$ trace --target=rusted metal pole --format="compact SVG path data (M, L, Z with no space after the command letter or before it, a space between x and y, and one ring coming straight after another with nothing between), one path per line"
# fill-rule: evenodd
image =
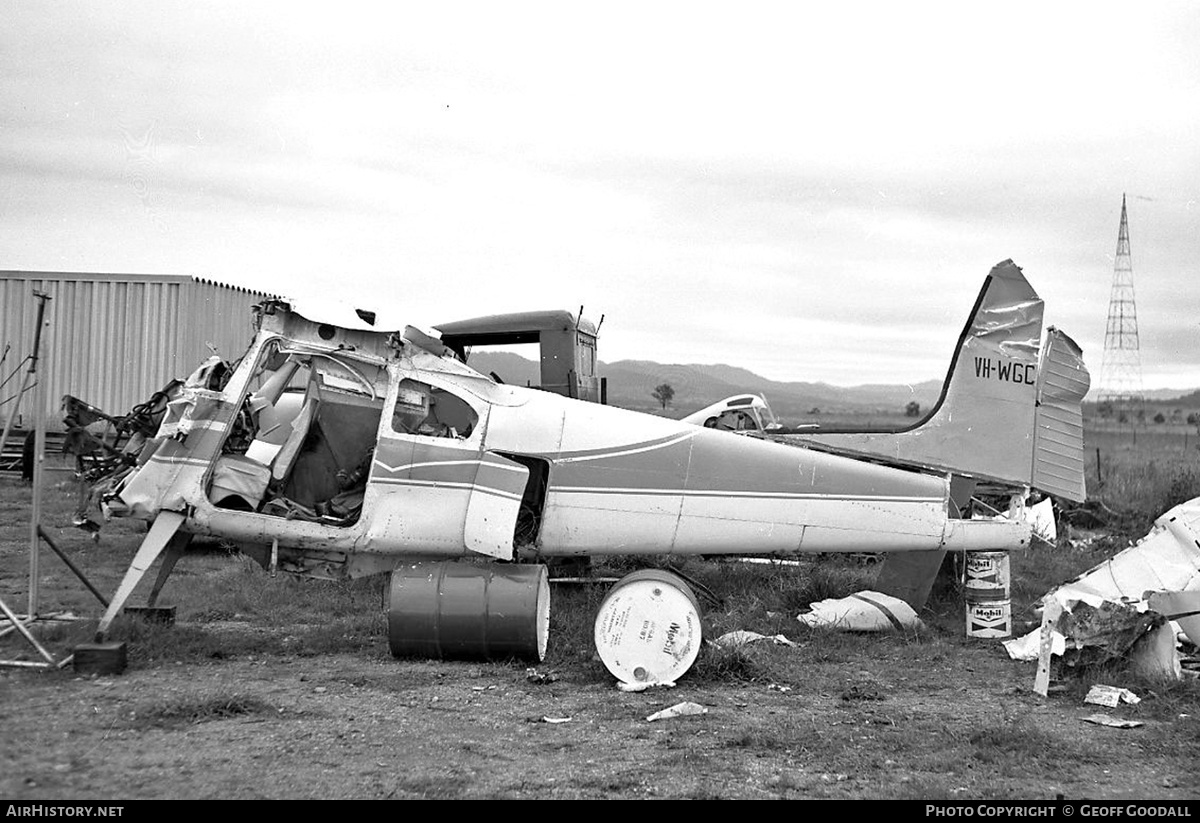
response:
M45 380L34 379L33 413L35 437L32 482L32 498L30 522L30 556L29 591L27 615L31 621L38 617L40 546L38 536L42 499L45 441L45 429L44 400ZM49 297L35 290L34 295L39 299L38 318L28 376L36 377L45 307Z
M47 532L38 525L38 532L39 535L99 601L103 606L107 607L109 603L108 599L89 581L83 571L76 566L59 547L58 548Z
M42 501L43 465L45 441L45 430L43 416L41 412L42 394L42 382L38 381L34 396L35 420L35 439L32 484L32 499L30 519L29 568L29 586L27 614L32 621L38 617L40 548L38 537Z

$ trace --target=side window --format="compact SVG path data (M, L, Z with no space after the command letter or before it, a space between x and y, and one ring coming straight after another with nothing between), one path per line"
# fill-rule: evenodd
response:
M468 439L478 422L478 415L470 405L452 393L419 381L406 378L400 383L392 418L392 429L399 433L460 439Z

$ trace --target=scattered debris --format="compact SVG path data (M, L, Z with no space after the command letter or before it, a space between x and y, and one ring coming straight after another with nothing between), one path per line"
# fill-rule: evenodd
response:
M1041 630L1004 644L1013 659L1040 659L1035 690L1045 696L1051 657L1059 654L1068 665L1121 658L1128 659L1138 673L1156 679L1180 679L1182 670L1174 642L1175 632L1186 634L1184 625L1200 634L1200 617L1190 607L1200 595L1200 498L1195 498L1168 510L1156 520L1152 529L1141 541L1042 597L1043 619ZM1184 621L1166 628L1168 618Z
M1082 718L1082 721L1109 727L1126 729L1139 727L1145 724L1140 721L1128 720L1117 718L1103 714L1095 714Z
M646 718L647 722L651 722L683 716L702 715L708 712L707 708L699 704L689 701L685 701L668 708L655 713Z
M1025 661L1038 660L1040 645L1040 631L1036 629L1021 637L1006 640L1003 644L1011 659ZM1052 647L1052 655L1061 657L1066 647L1066 638L1058 632L1053 632L1051 637Z
M1032 524L1033 534L1052 546L1057 545L1057 526L1051 498L1047 497L1039 502L1024 509L1024 519Z
M557 681L560 677L555 673L540 673L534 668L528 668L526 671L526 681L541 685L552 683Z
M1194 645L1200 646L1200 587L1189 591L1164 591L1151 594L1148 601L1150 608L1162 614L1169 620L1176 623L1185 637Z
M840 696L842 701L880 701L886 699L883 694L877 687L867 684L855 684L844 691Z
M1082 535L1081 544L1086 545L1106 538L1112 525L1127 521L1130 515L1113 510L1100 500L1089 499L1060 510L1060 518L1069 529L1068 538ZM1072 540L1072 546L1076 545L1076 541Z
M1179 681L1182 677L1182 670L1179 656L1176 650L1175 635L1169 624L1165 622L1150 631L1135 645L1130 654L1130 667L1135 674L1145 679Z
M1172 508L1158 518L1150 532L1136 544L1107 560L1046 596L1079 599L1082 594L1090 594L1108 600L1143 600L1146 592L1175 592L1200 589L1200 502L1198 497Z
M811 611L797 616L800 622L811 627L825 627L853 631L886 631L919 630L925 627L910 605L901 599L873 591L862 591L843 598L826 600L811 604Z
M1092 686L1083 702L1110 707L1115 707L1122 702L1133 705L1140 702L1140 698L1129 689L1107 685L1097 684Z
M775 645L781 645L796 647L795 643L781 634L770 636L763 635L755 632L743 630L736 630L727 633L711 641L712 645L720 647L735 647L766 640Z
M1137 604L1103 600L1097 607L1083 600L1068 604L1057 626L1068 642L1063 655L1064 663L1069 666L1083 666L1100 664L1127 658L1134 647L1148 632L1163 624L1163 617L1152 612L1138 611Z
M636 693L648 690L652 688L675 688L676 683L672 681L662 681L639 683L631 683L624 681L618 681L617 686L618 690L631 693Z

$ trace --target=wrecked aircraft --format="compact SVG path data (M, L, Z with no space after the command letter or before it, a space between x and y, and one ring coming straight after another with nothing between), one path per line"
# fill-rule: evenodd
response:
M765 398L760 395L733 395L681 418L681 422L722 430L744 432L776 432L784 428L775 416Z
M151 604L193 535L213 535L231 541L266 567L324 579L383 574L415 561L496 561L457 564L456 575L490 580L498 563L587 555L786 554L801 552L929 552L1015 549L1029 544L1030 526L1018 521L964 519L952 497L952 477L981 478L1019 488L1042 484L1072 493L1082 488L1082 441L1071 432L1088 379L1076 346L1063 336L1040 350L1041 302L1011 260L988 275L934 413L922 424L872 443L852 435L787 445L501 383L470 368L443 340L414 328L378 329L371 313L360 311L331 322L276 299L257 307L256 336L242 359L230 369L214 358L172 391L156 434L142 450L96 482L95 494L107 516L143 518L153 523L98 627L101 640L152 562L163 556ZM545 575L530 575L515 584L542 591ZM479 604L477 621L487 622L486 604ZM1057 357L1059 340L1070 356Z

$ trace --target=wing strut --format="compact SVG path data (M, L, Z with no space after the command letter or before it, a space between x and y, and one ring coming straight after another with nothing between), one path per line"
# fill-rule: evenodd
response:
M163 511L158 514L125 575L97 628L96 641L103 642L109 627L148 569L163 551L173 547L165 561L153 594L155 598L170 570L166 564L173 565L192 535L178 531L186 518L182 513Z

